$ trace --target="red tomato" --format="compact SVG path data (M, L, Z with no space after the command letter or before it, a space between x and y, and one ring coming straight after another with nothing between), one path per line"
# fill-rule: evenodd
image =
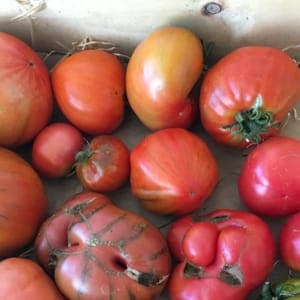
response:
M34 237L38 229L46 214L47 208L47 197L42 183L38 175L33 169L25 160L15 153L4 148L0 148L0 258L11 255L31 241Z
M147 136L132 149L130 158L131 170L130 178L132 194L140 200L143 207L157 213L164 214L184 214L192 212L199 207L202 203L212 192L218 180L218 167L215 159L212 153L204 141L199 137L185 129L179 128L170 128L157 131Z
M201 87L199 107L203 126L210 135L217 141L224 144L232 146L244 147L250 143L257 143L269 136L275 135L279 133L281 123L295 104L300 98L300 74L297 64L286 54L281 50L269 47L261 46L250 46L237 49L225 56L210 69L206 75Z
M298 212L288 218L283 225L280 231L279 238L279 250L281 258L286 265L291 269L297 272L300 272L300 212Z
M93 138L90 143L88 143L84 150L76 154L76 172L79 179L83 186L88 190L99 192L108 192L115 191L126 183L129 178L130 167L129 162L129 151L126 145L119 138L109 135L101 135Z
M125 71L119 60L113 55L101 50L86 50L76 53L62 60L55 66L51 77L53 88L57 102L62 112L70 122L84 132L93 135L109 133L117 128L123 120L124 111Z
M153 299L161 293L166 283L171 270L171 259L165 238L157 228L144 218L134 213L120 209L116 206L105 196L94 192L84 192L73 196L62 205L42 226L36 240L36 251L38 258L46 269L53 270L56 283L64 295L69 299L83 299L105 299L124 300L139 299L148 300Z
M34 140L32 148L32 164L39 173L50 178L57 178L65 176L69 174L75 162L75 154L80 151L84 143L84 139L82 133L77 129L71 125L66 123L53 123L43 129Z
M201 75L203 64L203 50L200 40L189 30L184 28L172 26L168 26L157 29L153 32L140 43L134 51L129 61L126 76L126 89L129 102L132 108L142 123L151 129L156 130L171 127L186 127L190 126L196 115L196 102L192 95L192 91L195 84Z
M220 209L203 216L189 216L181 218L171 225L167 234L167 238L170 250L180 261L173 271L169 283L169 299L184 300L197 300L201 299L210 300L244 300L250 292L260 285L271 271L275 257L275 240L269 227L261 218L251 213L244 211L224 209Z
M245 161L240 173L238 181L238 190L241 198L248 207L256 213L271 217L283 217L300 210L300 203L299 199L300 191L300 141L290 137L280 137L273 137L254 148Z
M18 257L6 258L0 262L0 299L27 300L62 300L65 298L60 293L54 283L38 264L31 260Z
M53 107L53 99L49 76L46 66L35 51L22 41L15 37L6 33L0 32L0 124L0 145L7 147L14 147L22 145L32 140L44 126L48 123L52 113Z

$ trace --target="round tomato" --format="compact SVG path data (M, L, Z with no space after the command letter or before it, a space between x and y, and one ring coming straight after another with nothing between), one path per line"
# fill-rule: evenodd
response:
M148 300L153 299L161 293L167 282L171 269L171 259L165 238L157 228L144 218L134 213L118 208L106 196L93 192L84 192L72 196L43 224L35 242L38 259L49 272L53 271L57 286L68 299L82 299L105 299L124 300L139 299Z
M218 180L218 168L217 163L212 153L204 141L199 137L185 129L179 128L169 128L160 130L148 135L142 140L132 149L130 157L131 172L130 177L131 188L133 195L139 199L143 207L157 213L164 214L184 214L189 213L197 209L202 203L212 192Z
M247 46L234 50L216 63L207 73L201 86L199 106L202 124L206 131L217 141L224 144L232 146L243 147L251 143L258 143L270 136L279 134L281 123L295 104L300 98L300 73L297 64L286 54L281 50L265 46Z
M6 258L0 262L0 299L27 300L40 300L41 298L44 300L63 300L64 298L60 293L52 280L37 263L28 259L18 257Z
M83 50L68 57L59 62L54 68L51 77L54 92L58 105L65 116L70 122L84 132L93 135L110 133L118 127L123 120L124 114L125 71L119 60L113 55L101 50Z
M0 145L7 147L14 147L22 145L32 140L45 125L49 122L53 108L53 100L51 86L48 71L45 65L36 52L22 41L15 37L6 33L0 32L0 124Z
M259 145L250 152L241 170L238 181L238 190L241 198L248 207L256 213L271 217L282 217L297 212L300 208L300 203L299 199L300 191L300 141L290 137L279 136L271 138Z
M15 153L4 148L0 148L0 258L11 255L31 241L34 237L41 223L46 215L47 207L47 197L42 183L38 175L31 166L25 160Z
M78 151L80 151L84 143L84 139L82 134L78 129L71 125L66 123L62 123L53 123L43 129L35 138L32 147L32 164L39 173L49 178L57 178L65 176L69 174L75 162L75 156Z
M86 146L84 150L77 153L76 156L76 172L79 179L83 186L88 190L99 192L110 192L116 190L126 183L129 178L130 167L129 162L129 151L126 145L119 138L109 135L102 135L93 138Z
M156 130L171 127L186 127L190 126L196 115L197 107L192 91L201 74L203 65L203 51L201 42L191 31L185 28L173 26L168 26L157 29L153 32L140 43L134 51L129 61L126 74L126 89L129 103L141 122L152 130Z

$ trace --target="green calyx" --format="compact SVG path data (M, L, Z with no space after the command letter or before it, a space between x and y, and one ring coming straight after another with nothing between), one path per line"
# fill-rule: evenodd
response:
M261 142L261 134L268 133L269 129L279 125L279 122L275 122L273 118L273 113L270 111L266 111L263 107L263 101L261 95L257 95L254 105L249 109L241 112L235 115L235 123L222 127L225 129L229 129L233 135L238 135L242 137L245 141L257 144Z
M75 159L75 164L79 164L84 163L92 156L93 152L93 150L88 146L86 147L81 152L80 150L77 154L76 152Z

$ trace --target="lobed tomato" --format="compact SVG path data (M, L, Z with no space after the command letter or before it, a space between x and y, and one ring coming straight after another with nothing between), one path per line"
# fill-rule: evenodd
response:
M281 50L265 46L248 46L236 49L221 59L209 69L202 83L199 101L199 107L203 127L216 141L231 146L244 147L252 143L258 143L270 136L277 135L280 131L282 122L300 97L300 73L296 62Z
M118 127L123 120L124 111L125 75L124 68L118 59L113 54L100 50L83 50L68 57L59 62L54 68L51 77L54 92L58 105L62 112L68 120L82 131L91 135L105 134L110 133Z
M122 140L111 135L102 135L93 138L86 146L84 149L76 154L76 173L83 186L88 190L99 192L108 192L115 191L126 183L129 178L130 169L129 158L129 150Z
M50 81L48 71L45 65L36 52L21 40L4 32L0 32L0 104L1 108L0 113L0 145L10 148L20 146L31 141L45 125L49 122L53 108L53 99Z
M75 162L75 154L80 151L84 143L84 138L81 132L73 126L67 123L57 122L59 123L53 123L45 127L35 138L32 147L32 164L39 173L49 178L57 178L65 176L70 173Z
M251 151L244 163L241 170L238 181L238 189L240 197L245 204L253 211L258 214L273 217L282 217L297 212L300 208L300 203L299 199L300 191L300 141L291 137L282 136L271 138L259 145Z
M126 90L129 103L132 108L142 123L151 129L156 130L171 127L186 127L190 126L196 115L197 109L196 102L192 94L193 88L201 74L203 66L203 53L202 44L195 34L185 28L174 26L166 26L161 28L157 29L144 39L135 49L129 61L126 74Z

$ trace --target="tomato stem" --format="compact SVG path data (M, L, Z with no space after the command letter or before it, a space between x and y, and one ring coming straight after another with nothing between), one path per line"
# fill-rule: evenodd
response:
M88 146L83 149L83 150L78 152L77 154L76 152L75 159L75 164L76 164L80 163L78 164L84 163L92 156L93 152L93 150Z

